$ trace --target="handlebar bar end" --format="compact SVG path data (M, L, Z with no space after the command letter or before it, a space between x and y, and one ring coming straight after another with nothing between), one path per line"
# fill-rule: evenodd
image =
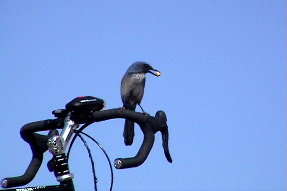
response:
M146 159L137 157L134 157L130 158L118 158L114 160L114 167L117 169L123 169L136 167L140 165L144 162L144 160Z
M122 163L121 159L117 158L119 159L115 159L114 162L114 167L117 169L121 169L122 165Z
M8 184L8 182L6 178L5 178L1 180L1 186L2 188L6 188L6 187Z

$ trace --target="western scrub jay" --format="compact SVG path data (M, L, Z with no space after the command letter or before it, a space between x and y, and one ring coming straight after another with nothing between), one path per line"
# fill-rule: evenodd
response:
M156 76L160 76L160 72L149 65L148 63L144 62L135 62L128 68L121 81L121 97L123 104L123 108L128 109L135 111L137 104L140 106L141 110L145 113L143 109L140 104L144 94L145 80L146 80L145 75L146 73L150 73ZM126 119L125 122L123 135L124 139L125 145L130 145L133 143L134 131L134 122L130 121Z

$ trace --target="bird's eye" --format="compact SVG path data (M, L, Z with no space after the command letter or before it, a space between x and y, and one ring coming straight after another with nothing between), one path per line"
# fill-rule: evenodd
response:
M149 65L147 64L144 65L146 66L144 67L149 68Z

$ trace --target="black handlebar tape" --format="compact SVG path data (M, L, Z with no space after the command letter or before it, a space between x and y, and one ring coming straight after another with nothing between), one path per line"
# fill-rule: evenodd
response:
M18 186L22 186L28 184L35 176L37 172L41 165L43 158L43 154L37 154L33 153L33 156L31 161L28 167L23 175L17 177L13 177L7 178L2 179L1 183L3 188L9 188Z
M145 161L149 154L153 145L155 137L153 132L151 131L145 131L144 134L144 139L139 151L135 157L127 158L121 158L115 159L114 164L115 168L119 169L123 169L127 168L136 167L140 165Z
M45 145L44 147L42 143L47 142L47 136L39 135L34 132L47 130L52 129L54 129L60 126L61 126L61 120L57 119L53 119L55 120L46 120L35 122L29 123L23 126L20 131L21 137L29 144L32 151L32 158L30 163L24 174L20 176L7 178L2 179L1 183L3 188L8 188L25 185L32 181L39 169L41 165L43 158L43 154L47 149Z
M135 157L127 158L121 158L115 160L115 167L120 169L127 168L135 167L141 165L145 161L148 156L153 145L155 139L154 134L160 130L163 134L164 149L167 158L169 162L172 162L170 156L168 149L168 128L166 123L166 119L165 115L163 111L159 112L164 115L158 115L158 112L155 117L125 109L117 108L118 109L113 109L98 111L93 112L92 115L84 116L84 120L90 122L97 122L111 119L120 118L128 119L140 125L142 131L144 135L144 139L139 151ZM27 124L22 127L20 132L21 136L30 146L33 154L32 159L25 173L21 176L8 178L4 178L1 183L3 188L7 188L26 185L34 178L41 165L43 157L43 153L47 150L47 144L48 136L40 135L34 132L62 128L64 123L63 119L54 119L52 120L45 120L31 123Z
M98 111L94 112L90 120L95 121L100 121L117 118L123 118L128 119L135 122L135 123L139 124L144 135L144 139L142 144L138 152L135 157L127 158L119 158L114 161L114 164L117 169L122 169L127 168L136 167L140 165L145 161L149 154L153 145L155 137L154 134L158 131L160 130L159 123L160 122L158 118L141 113L136 112L129 110L120 108L118 109L109 109L111 110Z

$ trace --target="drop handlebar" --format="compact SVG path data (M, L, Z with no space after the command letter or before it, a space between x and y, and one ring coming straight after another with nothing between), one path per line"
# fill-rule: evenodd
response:
M74 116L74 121L79 124L84 123L91 123L103 121L118 118L128 119L137 123L140 127L144 135L143 142L138 152L134 157L128 158L117 158L114 163L116 169L122 169L136 167L144 163L152 148L155 138L154 134L159 131L161 132L162 136L164 152L167 160L171 163L172 161L168 147L168 132L167 119L165 113L162 111L158 111L154 117L144 114L121 108L114 109L111 109L99 111L93 111L90 115ZM64 119L60 117L60 118L44 120L30 123L23 126L20 131L21 136L30 146L32 153L32 159L24 174L20 176L6 178L2 179L1 184L2 188L8 188L25 185L32 181L41 166L43 158L43 153L48 150L47 143L48 139L52 136L54 130L63 128L64 124ZM50 130L49 135L41 135L35 132L42 131L46 131Z

